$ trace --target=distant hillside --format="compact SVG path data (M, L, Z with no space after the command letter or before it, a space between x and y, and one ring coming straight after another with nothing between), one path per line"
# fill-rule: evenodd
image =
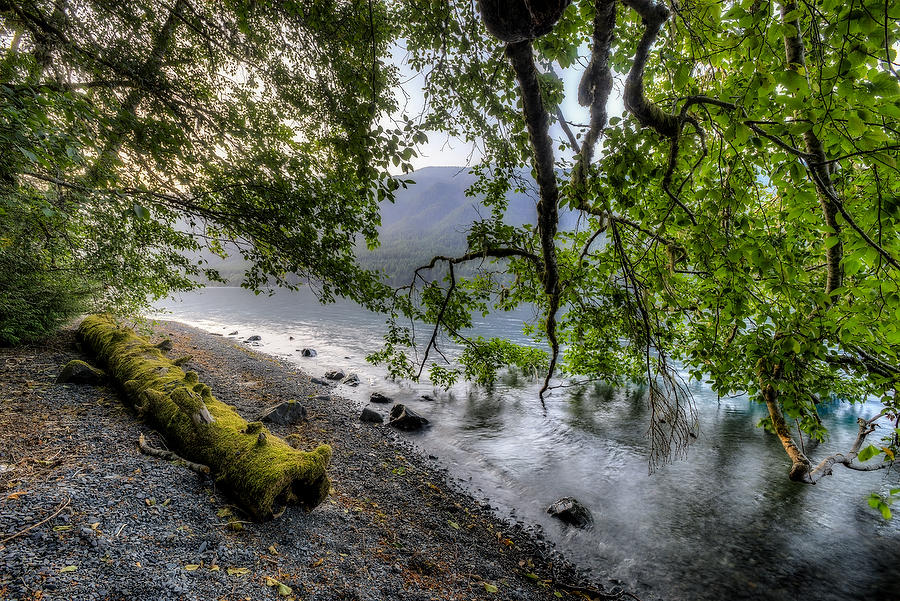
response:
M470 224L478 218L490 218L490 210L484 207L479 198L466 196L465 192L475 181L476 177L459 167L427 167L403 177L416 181L407 188L397 190L394 203L384 202L381 207L382 223L379 229L381 245L374 251L367 251L363 245L359 251L360 262L367 268L383 270L395 283L406 283L415 268L429 261L432 256L440 254L459 254L466 249L466 233ZM508 195L509 205L504 222L511 225L533 223L536 217L536 196L519 193ZM239 256L223 261L213 258L210 262L236 285L246 264ZM561 215L560 228L574 227L574 218L571 213Z
M466 191L476 180L475 176L459 167L427 167L405 177L414 180L415 184L397 191L394 203L384 202L381 207L382 223L380 230L381 246L372 253L362 248L359 261L367 267L385 271L392 279L399 281L407 280L415 268L439 254L459 254L466 249L466 231L473 220L490 218L490 210L483 206L480 198L466 196ZM536 217L536 194L508 194L509 204L504 221L511 226L533 223ZM561 216L561 228L574 226L574 217L568 213Z

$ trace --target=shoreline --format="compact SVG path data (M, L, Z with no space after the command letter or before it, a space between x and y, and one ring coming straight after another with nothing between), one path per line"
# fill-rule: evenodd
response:
M305 450L323 442L335 449L331 467L332 493L322 506L307 514L292 506L277 520L251 524L213 483L184 468L137 452L137 437L142 431L155 447L162 444L158 435L121 403L111 388L54 384L55 375L70 358L85 358L71 348L72 332L65 331L45 345L0 350L6 373L0 383L8 400L0 416L0 493L0 540L31 528L0 546L0 599L64 598L69 599L362 599L541 599L574 598L582 576L533 531L499 517L451 479L447 471L415 449L413 441L387 427L361 423L356 402L330 394L330 387L318 385L299 367L231 340L176 322L157 322L152 340L168 336L175 346L169 357L194 356L185 368L194 370L219 399L234 406L248 419L277 402L295 398L306 406L309 419L294 427L271 425L276 435L300 434ZM606 590L608 598L624 598L628 593Z

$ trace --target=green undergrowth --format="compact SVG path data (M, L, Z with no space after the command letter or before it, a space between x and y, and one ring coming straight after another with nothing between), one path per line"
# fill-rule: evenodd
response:
M107 368L110 377L123 388L129 401L164 433L170 444L187 459L208 465L220 484L229 491L239 505L257 519L271 519L277 505L294 503L311 510L327 497L331 485L326 471L331 457L331 447L323 445L310 452L295 449L257 422L249 424L230 406L216 399L208 385L201 383L195 371L185 372L146 339L123 327L119 327L111 317L104 315L86 317L78 329L79 337ZM207 423L202 416L204 407L214 421Z

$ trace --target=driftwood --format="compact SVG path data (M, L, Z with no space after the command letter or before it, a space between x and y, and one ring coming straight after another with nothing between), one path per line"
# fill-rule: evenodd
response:
M230 406L216 399L207 385L199 382L196 372L185 372L166 357L161 350L129 329L118 327L109 316L95 315L85 319L79 327L78 334L86 349L96 354L98 361L106 366L108 375L125 391L127 400L160 429L173 449L187 461L209 467L212 475L237 503L256 519L271 519L274 505L297 504L310 510L325 499L331 487L326 471L331 455L331 448L324 444L309 453L295 449L282 439L270 433L258 422L248 423Z

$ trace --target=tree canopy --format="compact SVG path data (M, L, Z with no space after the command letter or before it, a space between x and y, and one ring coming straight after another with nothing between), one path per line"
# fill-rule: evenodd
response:
M245 284L318 282L325 298L340 293L391 315L385 348L373 356L394 375L419 378L446 336L464 345L463 366L431 364L430 379L446 385L462 375L487 382L501 365L548 367L542 400L555 374L650 384L652 462L683 450L698 428L686 387L674 367L679 362L723 395L746 391L770 410L764 425L778 436L791 460L791 479L813 483L837 464L871 470L890 464L898 448L900 321L900 176L900 82L897 58L900 8L888 0L813 1L717 0L514 0L377 2L325 1L287 3L31 0L0 3L5 50L0 67L0 135L7 150L0 159L0 265L6 274L35 273L34 297L51 298L50 290L101 290L103 299L121 307L186 286L205 268L182 253L232 243L252 262ZM353 261L357 239L376 244L377 204L406 182L387 170L409 168L409 160L430 130L475 142L482 152L472 193L484 196L492 214L472 224L464 254L426 258L411 285L394 293ZM859 402L879 396L885 411L860 425L854 447L813 465L801 438L826 436L816 406L834 399ZM497 311L532 304L540 314L529 331L549 352L464 335L474 312ZM425 110L406 116L393 95L399 71L389 58L393 42L406 48L405 67L424 74ZM503 223L507 191L524 188L523 169L538 183L535 221L519 228ZM565 115L566 88L560 73L581 78L576 97L587 115L578 123ZM420 365L409 357L415 342L408 318L434 324ZM576 229L557 227L563 208L579 215ZM609 116L613 96L624 100L625 114ZM878 424L886 425L883 439L863 447ZM458 275L463 264L481 266L474 278ZM9 307L25 290L0 298ZM446 278L428 277L436 266Z
M778 435L792 462L791 479L813 483L838 463L858 470L889 466L897 449L900 330L900 240L897 235L900 206L898 167L900 100L897 58L900 8L886 0L785 2L696 0L672 3L649 0L578 0L574 2L482 0L478 3L409 3L402 19L411 65L428 73L426 125L479 143L484 155L481 187L496 214L472 226L467 253L430 262L451 265L447 281L410 289L409 314L437 325L428 347L434 349L442 331L467 346L468 375L513 362L534 363L535 357L497 341L468 340L464 335L472 310L493 311L531 302L541 310L533 333L551 349L544 395L554 371L615 381L638 379L650 384L652 462L684 448L696 431L690 396L672 364L678 360L722 396L745 391L770 409L764 426ZM816 406L834 399L859 402L879 396L885 411L861 425L853 448L814 464L803 450L802 435L821 440L826 434ZM534 227L512 228L502 224L503 192L516 185L521 167L529 166L540 190ZM396 322L379 357L399 373L421 373L400 350L414 343L409 329ZM585 123L572 123L562 111L566 92L557 69L581 73L576 100L590 112ZM488 265L479 278L457 279L451 267L475 261ZM556 228L562 206L580 213L575 231ZM449 382L464 370L437 366L432 378ZM613 94L624 98L625 116L608 117ZM876 425L884 425L882 440L862 448ZM859 464L877 454L885 461ZM552 138L551 123L564 133Z
M378 201L398 185L386 168L408 145L403 127L376 127L378 121L395 110L395 70L384 62L390 40L384 5L337 2L256 3L230 2L107 2L98 0L0 2L0 35L5 43L0 68L0 137L4 151L0 164L0 259L3 280L21 283L2 293L4 328L0 340L28 338L10 317L25 304L45 303L55 289L71 303L92 298L95 306L134 310L150 298L194 286L195 276L218 277L202 259L201 249L221 254L226 243L251 262L244 284L254 288L272 282L293 287L302 277L320 282L325 298L337 292L364 301L376 281L355 267L352 260L357 236L374 243ZM28 285L21 276L38 273Z

